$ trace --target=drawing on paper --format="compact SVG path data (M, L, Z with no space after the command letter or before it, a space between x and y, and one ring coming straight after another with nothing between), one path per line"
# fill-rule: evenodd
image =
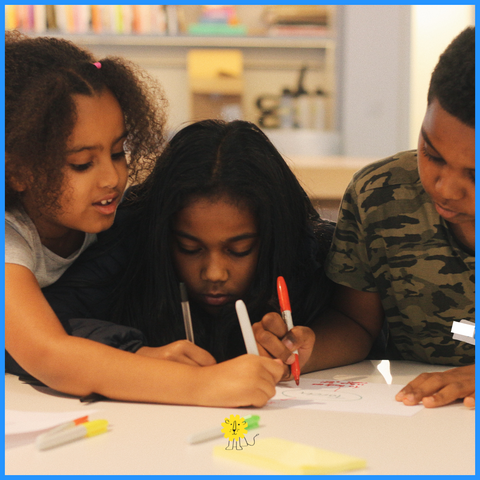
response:
M281 396L291 399L327 402L332 402L357 401L362 399L362 396L356 393L352 393L350 389L355 389L365 385L365 382L343 382L332 380L324 380L317 382L311 384L313 388L303 389L293 388L284 390L281 392Z
M291 390L283 391L281 394L287 398L297 399L302 399L306 400L327 402L334 401L357 401L363 399L360 395L344 392L332 392L326 389L314 390L307 389L303 390L295 390Z
M324 379L302 378L302 388L298 388L293 381L279 383L276 388L276 395L267 402L266 409L302 408L313 410L348 412L410 416L423 409L423 405L406 407L403 403L395 401L395 394L405 386L370 382Z

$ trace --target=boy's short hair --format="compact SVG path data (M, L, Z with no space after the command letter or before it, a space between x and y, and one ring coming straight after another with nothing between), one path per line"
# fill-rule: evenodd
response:
M450 44L441 56L432 74L428 95L428 104L437 99L443 109L468 126L475 128L475 27L468 27L457 36Z

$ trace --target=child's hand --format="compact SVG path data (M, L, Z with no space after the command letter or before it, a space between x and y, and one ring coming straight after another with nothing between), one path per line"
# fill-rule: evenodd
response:
M283 375L283 365L281 361L250 354L245 354L230 360L208 367L199 369L197 377L201 387L196 388L192 385L191 393L194 400L194 404L217 407L235 407L249 406L260 407L266 404L269 399L275 395L275 387Z
M444 372L428 373L424 373L420 375L402 389L395 397L397 401L401 401L406 405L415 405L422 401L425 407L429 408L441 406L448 404L458 399L464 398L464 405L468 407L475 407L475 365L455 368Z
M295 326L289 331L281 316L276 313L272 312L265 315L261 321L252 325L256 341L259 345L259 353L262 355L281 359L285 364L290 365L294 362L293 350L298 350L300 369L303 367L311 355L315 341L315 334L309 327L299 326ZM282 380L291 379L290 369L286 369Z
M207 366L214 365L216 362L215 358L207 351L186 340L179 340L161 347L141 347L136 353L140 355L154 358L162 360L167 360L190 365Z

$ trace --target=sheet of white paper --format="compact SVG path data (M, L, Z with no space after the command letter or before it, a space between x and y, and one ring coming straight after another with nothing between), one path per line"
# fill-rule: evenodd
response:
M34 432L47 429L92 414L98 410L83 410L64 412L42 412L20 411L5 409L5 435L22 434L20 433Z
M330 411L383 414L388 415L410 416L423 409L423 405L413 406L406 406L395 400L395 394L402 389L403 385L395 385L361 382L330 380L321 380L300 378L300 386L296 386L294 381L279 383L276 388L276 394L267 404L265 408L269 409L280 408L300 408Z

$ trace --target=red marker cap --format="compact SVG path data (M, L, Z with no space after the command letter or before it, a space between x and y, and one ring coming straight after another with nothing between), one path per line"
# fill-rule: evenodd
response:
M287 311L285 310L291 311L291 309L288 292L285 280L282 276L279 276L277 280L277 289L279 300L280 306L282 311Z

